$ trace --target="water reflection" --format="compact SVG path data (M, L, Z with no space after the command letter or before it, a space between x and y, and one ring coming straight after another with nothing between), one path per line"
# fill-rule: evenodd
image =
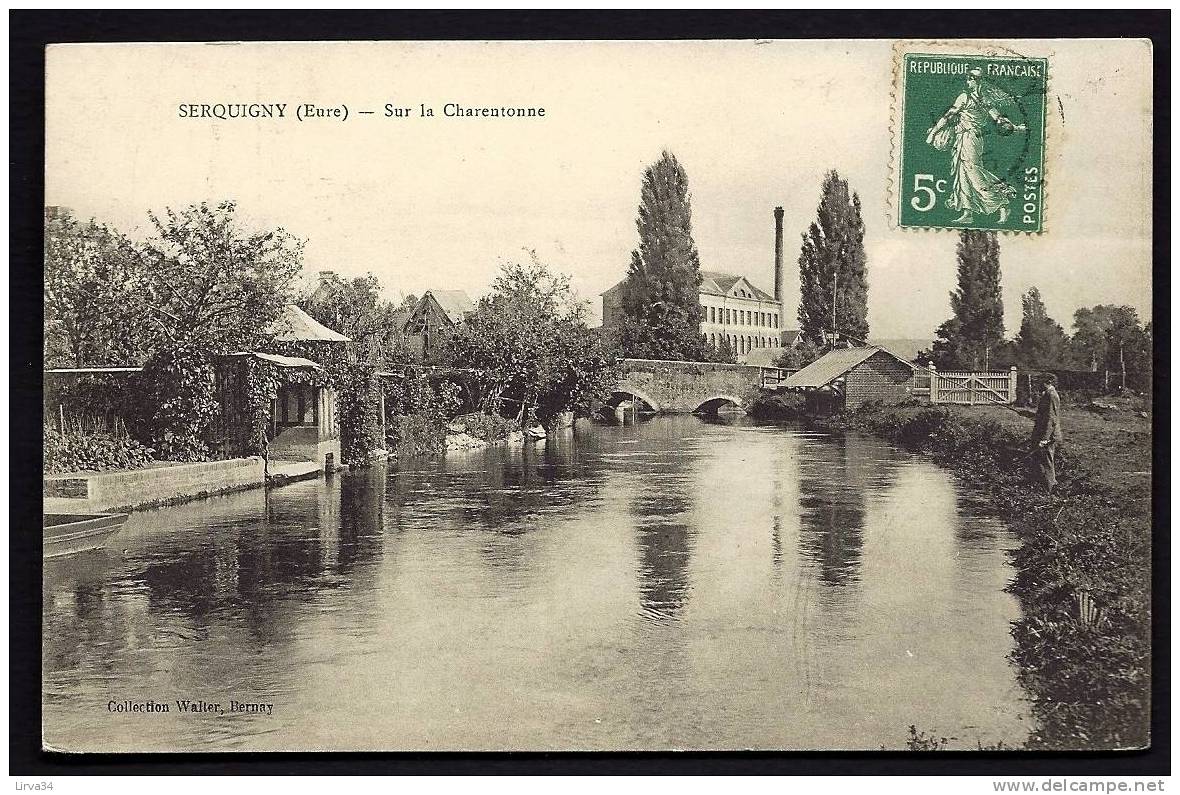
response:
M692 550L691 541L692 533L684 518L689 512L689 500L681 494L659 490L658 485L655 490L638 492L632 501L631 508L639 554L640 601L647 615L670 618L675 616L683 606L689 589L688 571Z
M813 435L808 451L808 461L799 469L799 482L802 529L800 536L801 554L818 565L822 582L831 586L845 586L858 581L864 540L867 493L888 487L893 475L893 464L898 455L892 448L876 440L857 435Z
M433 462L411 462L135 514L106 553L46 563L44 625L46 738L74 750L501 748L870 748L899 745L910 722L980 739L1020 741L1021 694L1006 660L1016 603L1002 590L1008 578L1005 529L965 510L952 479L932 466L863 436L823 436L742 421L658 417L615 427L581 424L540 444L467 452ZM277 704L274 716L197 721L174 714L138 720L104 711L108 699L253 699Z

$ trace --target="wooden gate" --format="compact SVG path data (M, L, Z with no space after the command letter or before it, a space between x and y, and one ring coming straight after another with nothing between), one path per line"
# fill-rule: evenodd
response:
M1016 403L1017 372L1015 366L1006 372L941 372L932 367L929 370L929 398L931 403L940 403L964 405L1006 405Z

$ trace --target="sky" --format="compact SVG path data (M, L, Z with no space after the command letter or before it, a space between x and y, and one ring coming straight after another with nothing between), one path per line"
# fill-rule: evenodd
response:
M773 208L784 206L787 313L797 305L799 239L815 216L823 174L836 168L862 199L869 280L869 320L872 336L926 338L950 313L948 294L955 287L955 231L897 230L889 204L893 44L886 41L736 41L728 42L517 42L56 45L47 53L46 204L63 205L140 237L148 232L147 211L234 198L249 226L281 227L307 241L304 272L375 273L391 299L437 287L483 295L503 262L526 261L529 252L570 277L597 316L600 293L622 279L637 241L635 219L643 170L667 148L689 173L695 239L703 269L743 274L768 291L773 290ZM1009 41L1023 55L1048 57L1050 79L1044 234L1001 236L1003 299L1009 337L1020 328L1020 293L1037 286L1051 315L1068 329L1075 309L1100 303L1129 304L1151 317L1151 50L1149 42L1122 40ZM284 119L181 118L180 104L286 103ZM444 118L441 108L450 101L466 106L545 107L543 119ZM298 121L292 116L302 103L349 108L350 118ZM385 103L414 108L412 118L385 118ZM434 108L435 118L417 116L421 103Z

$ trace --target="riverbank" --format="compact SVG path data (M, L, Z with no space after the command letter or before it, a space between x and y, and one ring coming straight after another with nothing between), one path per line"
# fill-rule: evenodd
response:
M1059 454L1059 491L1051 497L1028 484L1026 454L1032 420L1005 409L991 407L872 406L812 423L820 428L867 430L909 449L925 453L952 470L1015 531L1022 544L1012 555L1017 574L1008 589L1020 600L1023 615L1011 628L1016 645L1012 655L1031 698L1036 725L1026 743L1028 749L1139 748L1149 744L1151 650L1151 419L1132 409L1064 409L1062 421L1066 440Z
M544 438L544 429L524 429L515 421L497 416L477 412L458 416L447 420L430 415L412 414L399 416L391 424L387 443L391 454L402 459L438 456L450 451L479 449L498 444L521 443L526 437Z

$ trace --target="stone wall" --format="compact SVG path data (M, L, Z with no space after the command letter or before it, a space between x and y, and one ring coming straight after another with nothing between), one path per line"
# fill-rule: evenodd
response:
M122 510L195 498L217 493L261 486L265 483L263 460L260 456L219 461L178 464L165 464L137 470L94 473L85 472L50 475L43 478L44 511L56 513L84 513Z
M905 402L913 397L915 370L887 353L879 352L857 366L845 378L845 406L849 409L853 409L866 402L877 401L888 404Z
M697 410L705 402L718 397L731 397L743 408L750 404L760 388L762 370L755 366L686 362L673 362L629 359L624 361L624 375L619 388L624 392L629 388L652 399L660 411L670 413L690 413Z

